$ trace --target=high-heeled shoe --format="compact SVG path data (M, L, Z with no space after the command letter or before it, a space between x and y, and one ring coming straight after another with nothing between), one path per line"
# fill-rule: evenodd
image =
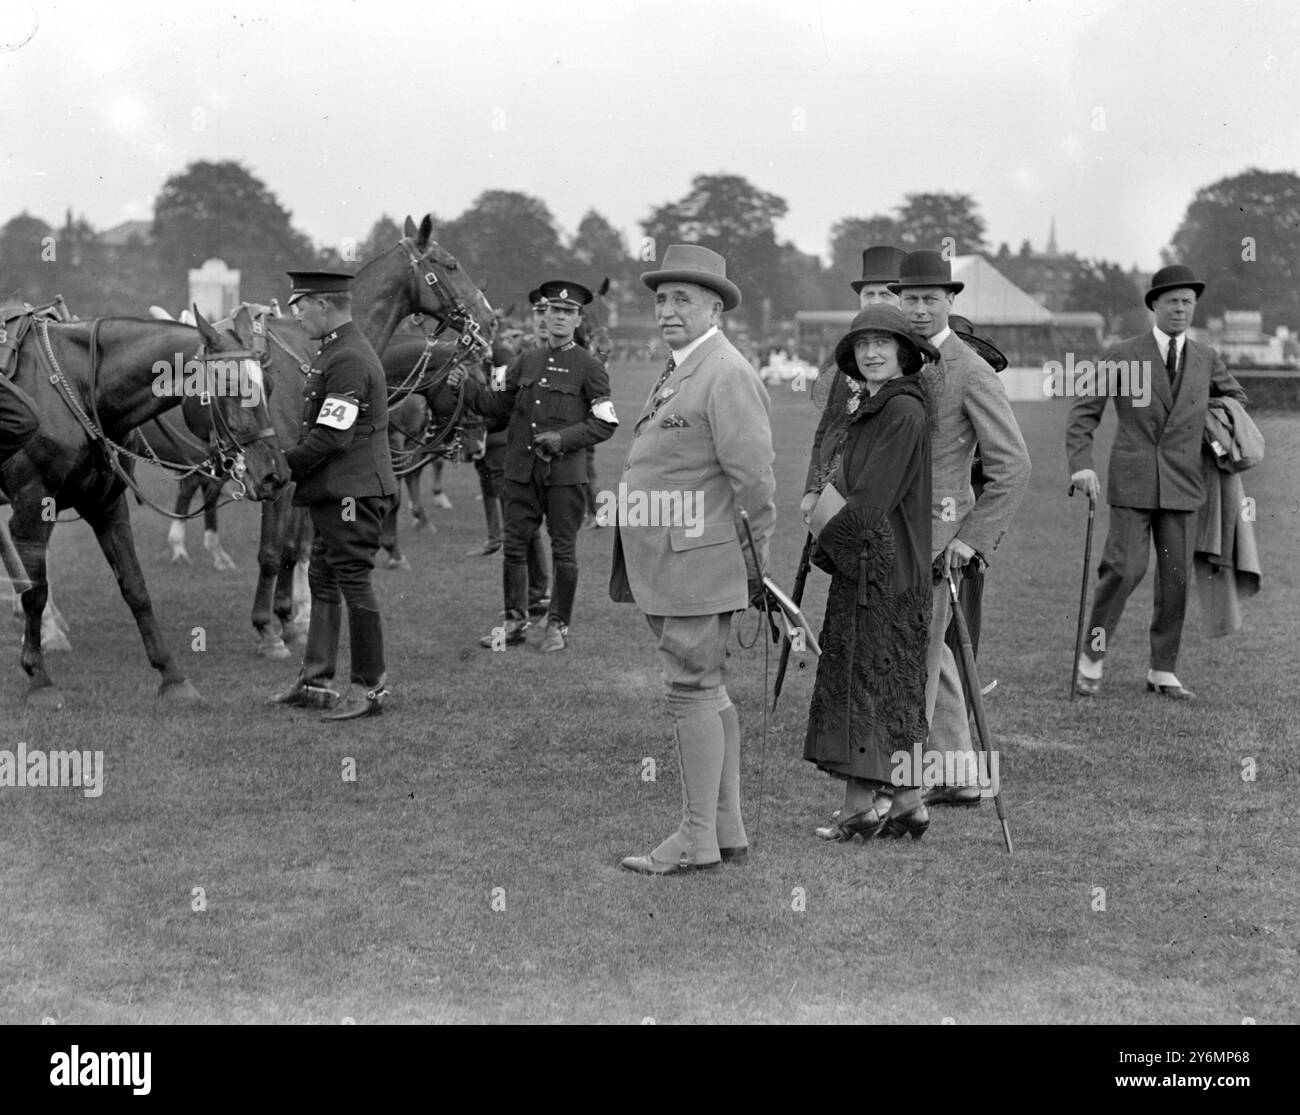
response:
M826 827L818 827L815 831L818 837L825 840L840 842L848 842L860 835L865 841L874 836L885 823L888 815L889 804L888 802L863 810Z
M878 837L882 839L900 839L909 835L915 841L920 840L929 827L930 819L926 806L922 803L905 813L901 813L889 818L879 832Z

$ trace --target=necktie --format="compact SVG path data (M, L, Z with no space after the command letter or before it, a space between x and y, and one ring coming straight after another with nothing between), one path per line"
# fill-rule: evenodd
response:
M1171 338L1168 347L1166 363L1166 368L1171 388L1172 389L1176 379L1178 364L1178 352L1177 343L1175 338Z
M655 396L676 368L675 358L670 352L665 368L651 393L652 398Z

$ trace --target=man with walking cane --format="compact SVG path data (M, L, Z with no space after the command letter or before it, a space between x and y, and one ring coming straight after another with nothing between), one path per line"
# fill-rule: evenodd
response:
M656 638L681 769L683 809L679 827L648 854L624 857L621 867L641 875L672 875L744 862L749 849L740 806L740 723L724 683L732 614L764 594L761 578L776 517L769 397L754 369L720 331L721 314L739 306L742 292L727 277L724 257L699 245L671 245L660 268L640 277L655 293L656 321L672 354L637 419L619 487L633 499L663 508L694 508L693 523L643 523L644 517L618 512L610 586L612 600L637 604ZM758 553L741 543L740 512L748 513Z

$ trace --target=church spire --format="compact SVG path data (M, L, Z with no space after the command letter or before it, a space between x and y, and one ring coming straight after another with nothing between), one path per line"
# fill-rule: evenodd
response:
M1056 240L1055 219L1054 214L1051 218L1049 235L1047 244L1045 254L1053 257L1059 254Z

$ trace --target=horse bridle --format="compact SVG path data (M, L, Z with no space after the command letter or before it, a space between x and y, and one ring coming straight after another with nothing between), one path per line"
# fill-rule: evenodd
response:
M213 462L216 478L229 477L238 487L238 492L231 494L236 501L248 493L243 481L247 469L243 449L262 440L276 440L275 428L269 426L260 428L243 436L233 429L219 406L211 406L212 423L209 435L209 459ZM265 403L266 368L270 355L260 321L255 320L252 348L230 351L208 352L205 341L201 340L196 358L204 363L205 391L200 397L200 405L210 405L216 380L216 366L218 362L241 364L245 360L255 362L262 370L262 395Z
M439 248L435 242L422 256L410 237L404 236L398 241L408 258L412 271L411 303L416 309L416 314L434 316L439 322L432 334L426 334L426 346L411 375L389 393L389 405L416 391L436 388L447 375L470 355L476 347L489 352L490 346L473 314L460 298L444 290L445 286L435 271L425 269L425 261ZM458 333L457 344L449 358L425 384L422 378L431 357L434 344L450 324ZM436 311L422 310L421 284L434 292L440 304Z

